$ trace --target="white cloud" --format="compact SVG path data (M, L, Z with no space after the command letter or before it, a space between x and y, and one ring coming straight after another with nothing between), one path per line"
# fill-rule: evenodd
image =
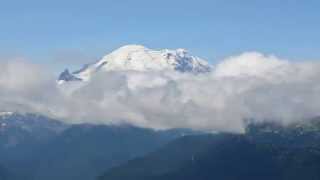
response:
M30 111L41 112L46 112L46 105L56 94L52 77L51 77L41 69L41 67L28 63L21 59L16 59L12 60L10 59L0 63L0 107L2 111L13 111L26 112Z
M201 130L213 130L242 132L244 127L244 119L253 118L259 121L271 120L286 124L301 121L320 115L320 64L315 62L294 63L286 60L282 60L274 56L267 56L256 53L245 53L241 55L228 58L216 66L212 73L201 75L182 74L171 72L109 72L99 73L86 84L71 84L58 87L52 77L36 66L20 62L10 61L1 65L0 70L0 110L40 112L47 115L59 117L68 122L75 123L102 123L111 124L128 123L139 126L159 129L166 128L191 128ZM65 90L76 86L68 94Z

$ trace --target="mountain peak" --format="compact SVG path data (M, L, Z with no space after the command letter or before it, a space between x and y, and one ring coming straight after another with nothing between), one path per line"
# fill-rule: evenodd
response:
M107 55L102 58L101 60L91 64L86 65L79 70L72 73L65 71L60 75L59 82L62 82L78 80L88 81L96 72L101 71L160 71L169 70L181 72L196 73L203 73L211 71L211 66L205 61L197 57L189 55L188 51L184 49L180 49L172 50L168 49L160 50L153 50L141 45L134 45L126 45L119 48Z
M58 79L58 83L63 83L65 81L80 81L82 80L76 77L72 74L70 73L68 69L65 69L60 75Z
M127 44L129 45L125 45L117 49L116 51L125 51L129 52L136 51L141 51L149 49L147 48L146 47L142 45L132 44Z

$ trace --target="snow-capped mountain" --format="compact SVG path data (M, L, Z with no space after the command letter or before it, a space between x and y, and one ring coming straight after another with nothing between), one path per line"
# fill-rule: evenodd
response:
M127 45L120 48L105 56L99 61L95 63L86 65L79 70L72 73L66 70L61 74L58 80L60 84L61 83L69 81L88 81L96 72L101 71L125 71L129 70L138 71L158 71L171 70L181 72L199 73L203 73L211 71L211 67L206 61L194 56L189 55L187 51L183 49L171 50L166 49L162 50L152 50L140 45Z

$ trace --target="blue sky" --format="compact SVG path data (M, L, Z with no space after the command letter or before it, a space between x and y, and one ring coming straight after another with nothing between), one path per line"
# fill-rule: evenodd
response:
M89 0L85 1L77 0L57 0L53 1L37 0L20 1L16 0L1 0L0 13L0 56L10 57L19 56L26 57L32 62L50 65L54 70L73 64L78 65L88 61L93 61L114 49L126 44L142 44L148 47L157 49L166 48L186 48L194 54L209 60L213 63L226 56L235 55L245 51L258 51L294 60L315 60L320 59L320 10L320 1L312 0L305 1L297 0L271 0L265 1L255 0L188 0L163 0L159 1L145 0L128 1L120 0L109 1Z

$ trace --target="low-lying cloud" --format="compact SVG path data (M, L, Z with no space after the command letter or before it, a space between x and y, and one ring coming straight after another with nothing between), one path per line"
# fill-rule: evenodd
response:
M132 124L138 126L158 129L177 128L190 128L198 130L208 130L242 132L245 125L244 120L251 119L258 121L275 121L285 125L297 122L301 122L320 115L320 63L314 62L303 62L295 63L272 56L268 56L254 52L228 58L216 65L211 73L198 75L173 72L136 72L132 71L112 72L100 72L87 83L76 82L57 85L54 76L50 75L40 67L20 61L12 60L0 64L0 111L33 112L55 117L71 123Z

